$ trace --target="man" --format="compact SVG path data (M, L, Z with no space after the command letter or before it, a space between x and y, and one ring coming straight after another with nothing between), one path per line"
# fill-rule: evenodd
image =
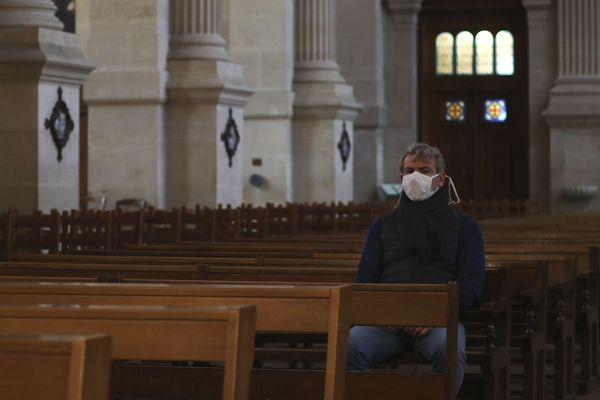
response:
M453 189L454 196L458 197L452 181L446 174L443 156L438 149L423 143L417 143L410 146L400 163L402 191L399 201L394 210L375 221L368 232L358 270L357 281L365 283L445 283L456 280L460 285L460 313L477 306L484 279L484 255L482 234L478 224L473 218L449 206L452 202L449 187ZM406 350L413 350L431 362L434 371L443 371L446 334L446 328L353 326L349 334L347 368L351 370L367 370L374 365ZM466 361L464 325L459 324L457 358L457 392L461 385Z

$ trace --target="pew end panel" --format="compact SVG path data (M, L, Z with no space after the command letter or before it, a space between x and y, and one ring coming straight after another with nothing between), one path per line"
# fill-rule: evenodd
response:
M0 339L0 389L3 399L8 400L24 399L69 400L109 400L109 389L111 338L107 335L74 336L70 335L19 335L1 334Z

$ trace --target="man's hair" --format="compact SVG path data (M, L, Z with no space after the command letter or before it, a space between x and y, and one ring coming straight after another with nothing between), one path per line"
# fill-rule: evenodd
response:
M439 173L445 170L445 163L444 158L438 148L429 145L425 143L413 143L408 147L407 151L403 156L400 161L400 170L402 174L404 173L403 168L403 164L406 157L410 156L417 160L422 161L426 161L431 159L435 160L436 169L436 173Z

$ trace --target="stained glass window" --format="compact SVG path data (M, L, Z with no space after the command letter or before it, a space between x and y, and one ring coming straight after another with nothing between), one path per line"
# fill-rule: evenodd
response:
M485 112L484 116L486 121L495 122L505 122L507 118L507 114L506 101L502 99L490 99L485 101Z
M476 54L476 75L492 75L494 72L494 38L491 32L485 30L478 32L475 38Z
M451 101L446 101L445 104L446 111L445 116L446 121L465 121L465 102L458 100L453 100Z
M473 65L474 45L473 36L470 32L466 31L461 31L456 37L456 49L457 55L456 64L456 70L457 74L462 75L473 75Z
M435 43L436 71L437 75L483 75L514 75L514 38L511 32L507 30L501 30L495 35L487 30L481 30L474 36L470 31L462 31L455 36L449 32L442 32L437 35Z
M450 75L454 73L453 65L454 53L454 39L453 35L448 32L443 32L438 34L436 38L436 74L441 75Z
M501 30L496 35L496 73L499 75L514 75L514 39L512 34L506 30Z

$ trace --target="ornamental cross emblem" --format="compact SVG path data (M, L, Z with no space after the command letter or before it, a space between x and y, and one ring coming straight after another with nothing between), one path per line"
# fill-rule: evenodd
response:
M233 109L229 108L229 116L224 130L220 136L221 140L224 144L227 155L229 159L229 167L232 168L232 160L237 150L238 146L240 142L240 137L236 122L233 118L232 110Z
M62 160L62 150L68 141L70 135L74 128L74 122L71 117L69 110L65 102L63 101L62 97L63 89L59 86L57 90L58 99L53 108L50 118L45 119L44 125L45 129L49 129L54 143L58 151L57 158L59 162Z
M339 141L337 145L342 159L343 166L343 170L346 171L346 164L349 158L351 150L351 144L350 140L349 135L346 129L346 124L344 121L343 125L343 129L342 134Z

